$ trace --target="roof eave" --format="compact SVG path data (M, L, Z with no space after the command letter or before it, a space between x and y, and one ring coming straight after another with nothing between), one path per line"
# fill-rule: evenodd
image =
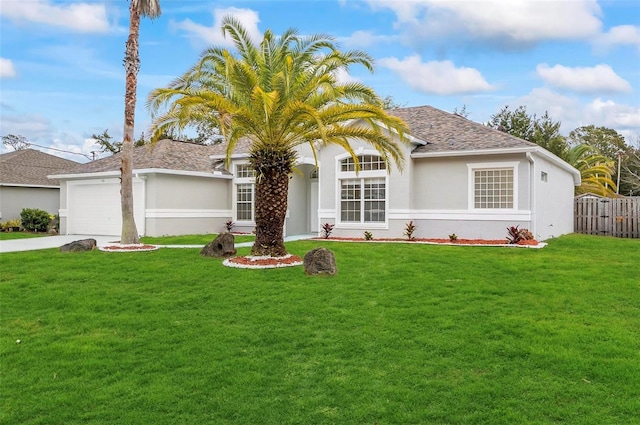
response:
M5 183L0 183L0 186L7 187L20 187L37 188L58 189L61 187L58 185L51 185L37 184Z
M229 179L234 178L230 175L221 171L207 172L183 170L177 170L157 168L148 168L146 169L134 169L132 172L133 175L164 174L203 177ZM60 180L75 180L89 178L105 178L120 177L121 174L119 170L111 170L113 171L108 171L89 173L80 173L55 175L47 176L50 178L54 178Z
M500 155L518 153L534 152L537 149L534 147L520 147L516 148L504 148L482 149L447 151L425 152L415 152L411 154L411 158L432 158L447 157L468 156L489 155L496 154Z

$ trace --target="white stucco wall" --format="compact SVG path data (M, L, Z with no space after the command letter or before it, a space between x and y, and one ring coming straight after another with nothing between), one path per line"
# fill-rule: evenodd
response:
M179 175L155 173L147 175L146 202L146 235L153 236L194 234L217 233L223 231L225 222L232 219L231 204L231 180L211 177Z
M532 231L537 239L543 240L574 232L574 181L572 175L544 156L540 155L532 155L533 162L532 166L534 199L533 204L533 217L535 224ZM542 173L546 173L546 182L542 178Z

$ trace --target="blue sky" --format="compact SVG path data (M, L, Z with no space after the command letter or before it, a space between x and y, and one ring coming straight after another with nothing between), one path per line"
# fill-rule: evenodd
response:
M382 96L392 96L396 103L406 106L430 105L451 112L465 105L470 120L485 123L504 106L526 106L529 113L540 116L547 110L554 121L561 121L564 135L582 125L604 126L617 130L634 146L640 139L640 2L629 0L565 0L561 1L479 0L454 1L434 0L212 1L198 0L161 0L162 14L158 19L142 21L140 41L141 69L139 74L135 137L149 128L150 116L144 105L149 92L187 71L208 45L228 45L218 26L224 15L235 14L257 40L266 29L279 33L293 26L301 34L326 33L334 37L343 49L363 49L375 59L375 73L354 67L349 76L374 88ZM124 0L0 0L0 135L13 134L26 136L33 144L89 155L97 149L90 136L108 129L114 139L122 138L123 122L124 71L122 63L128 30L128 2ZM83 162L87 158L51 150L47 152ZM9 150L0 144L0 153Z

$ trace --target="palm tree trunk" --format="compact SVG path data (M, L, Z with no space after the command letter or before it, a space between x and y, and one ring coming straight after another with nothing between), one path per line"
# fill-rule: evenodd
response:
M278 257L285 256L287 252L284 245L283 232L284 224L286 216L289 175L281 170L272 170L256 180L255 223L256 221L256 236L251 255L256 256L267 256Z
M135 244L140 242L134 218L132 173L133 163L133 141L135 114L137 82L137 76L139 68L139 37L140 15L131 2L130 9L130 28L129 35L126 45L124 64L126 76L124 117L124 135L122 149L121 188L122 229L120 242L124 244Z

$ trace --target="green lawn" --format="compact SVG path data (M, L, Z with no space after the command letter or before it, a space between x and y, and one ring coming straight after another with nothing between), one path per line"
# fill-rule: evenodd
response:
M286 244L291 252L300 256L318 245L335 251L339 274L334 277L305 276L301 267L267 270L245 270L222 267L220 260L200 257L197 249L169 249L140 253L62 253L52 250L0 254L0 378L0 424L582 424L639 424L640 415L640 241L572 235L552 240L544 250L529 249L303 241Z
M22 239L39 237L50 236L46 233L19 232L0 232L0 240L5 240Z
M205 235L190 235L174 236L152 237L145 236L141 238L141 242L149 244L166 245L205 245L207 244L216 238L217 234L207 234ZM236 243L249 242L253 242L256 236L252 235L242 235L234 235L234 239Z

